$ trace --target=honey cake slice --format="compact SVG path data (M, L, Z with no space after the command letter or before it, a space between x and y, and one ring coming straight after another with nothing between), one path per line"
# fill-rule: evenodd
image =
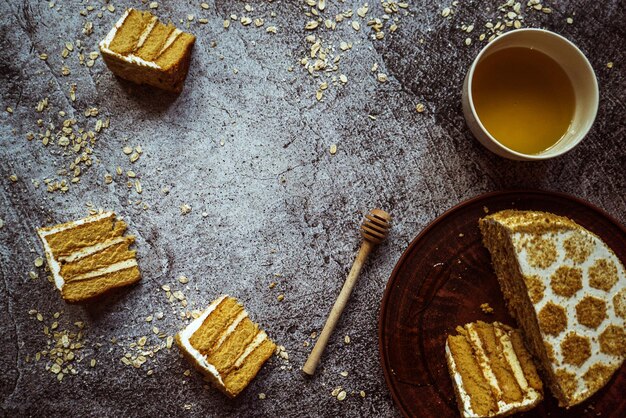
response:
M140 11L131 8L126 11L99 45L104 61L111 71L121 78L140 84L147 84L165 90L178 93L182 91L183 86L189 67L192 48L195 42L195 36L180 30L169 24L164 24L148 11Z
M531 357L523 344L519 331L498 322L490 324L479 321L457 328L457 335L449 335L446 342L445 351L448 368L453 384L459 410L462 417L498 417L529 410L536 406L543 398L543 386Z
M126 223L116 219L114 212L106 212L75 221L38 229L38 234L43 244L45 255L56 286L61 292L62 297L69 302L81 302L98 296L112 289L132 284L140 280L140 273L136 260L136 251L129 248L136 238L131 235L124 235L127 227Z
M272 355L276 347L263 330L249 318L247 311L236 299L227 295L223 295L211 303L207 309L196 319L176 335L176 342L187 359L212 382L215 387L230 397L236 397L255 377L263 365Z
M522 331L527 345L535 357L546 382L562 407L570 407L587 399L605 385L622 364L626 355L626 272L622 263L611 249L597 236L568 218L545 212L506 210L487 216L479 221L484 244L491 254L492 262L511 315L515 317Z

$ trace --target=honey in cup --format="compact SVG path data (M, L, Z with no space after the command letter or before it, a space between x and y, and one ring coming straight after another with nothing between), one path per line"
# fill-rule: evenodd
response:
M538 154L551 148L566 134L574 116L576 101L572 83L562 67L554 60L544 53L528 47L510 47L495 51L484 58L476 66L472 83L472 93L475 111L484 128L500 143L511 150L526 154Z

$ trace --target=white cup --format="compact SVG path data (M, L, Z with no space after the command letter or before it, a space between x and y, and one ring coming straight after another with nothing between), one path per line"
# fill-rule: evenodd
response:
M499 36L482 49L471 66L465 78L462 95L463 112L467 123L474 136L489 150L503 157L515 160L542 160L556 157L565 153L577 145L589 131L595 119L597 113L599 97L598 86L594 71L586 57L575 45L565 38L555 33L540 29L518 29ZM560 140L552 147L542 152L535 154L526 154L515 151L505 146L494 138L480 121L474 105L472 94L472 83L476 66L486 57L497 51L512 47L521 47L532 48L549 56L559 64L568 76L572 84L575 98L575 108L573 118L568 130Z

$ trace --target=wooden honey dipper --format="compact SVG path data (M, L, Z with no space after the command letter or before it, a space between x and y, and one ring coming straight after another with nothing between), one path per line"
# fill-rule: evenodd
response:
M386 212L380 209L373 209L365 218L361 226L361 234L364 240L357 255L340 293L328 317L324 327L311 353L302 369L305 374L312 376L319 363L324 350L333 331L345 307L362 268L371 250L385 239L390 228L391 216Z

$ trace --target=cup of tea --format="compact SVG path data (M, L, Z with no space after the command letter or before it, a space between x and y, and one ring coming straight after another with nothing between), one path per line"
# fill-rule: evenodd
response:
M486 148L503 157L516 160L543 160L561 155L575 147L589 131L597 114L599 94L596 76L587 58L572 42L557 34L543 29L518 29L499 36L482 49L471 66L464 82L462 100L464 116L472 133Z

